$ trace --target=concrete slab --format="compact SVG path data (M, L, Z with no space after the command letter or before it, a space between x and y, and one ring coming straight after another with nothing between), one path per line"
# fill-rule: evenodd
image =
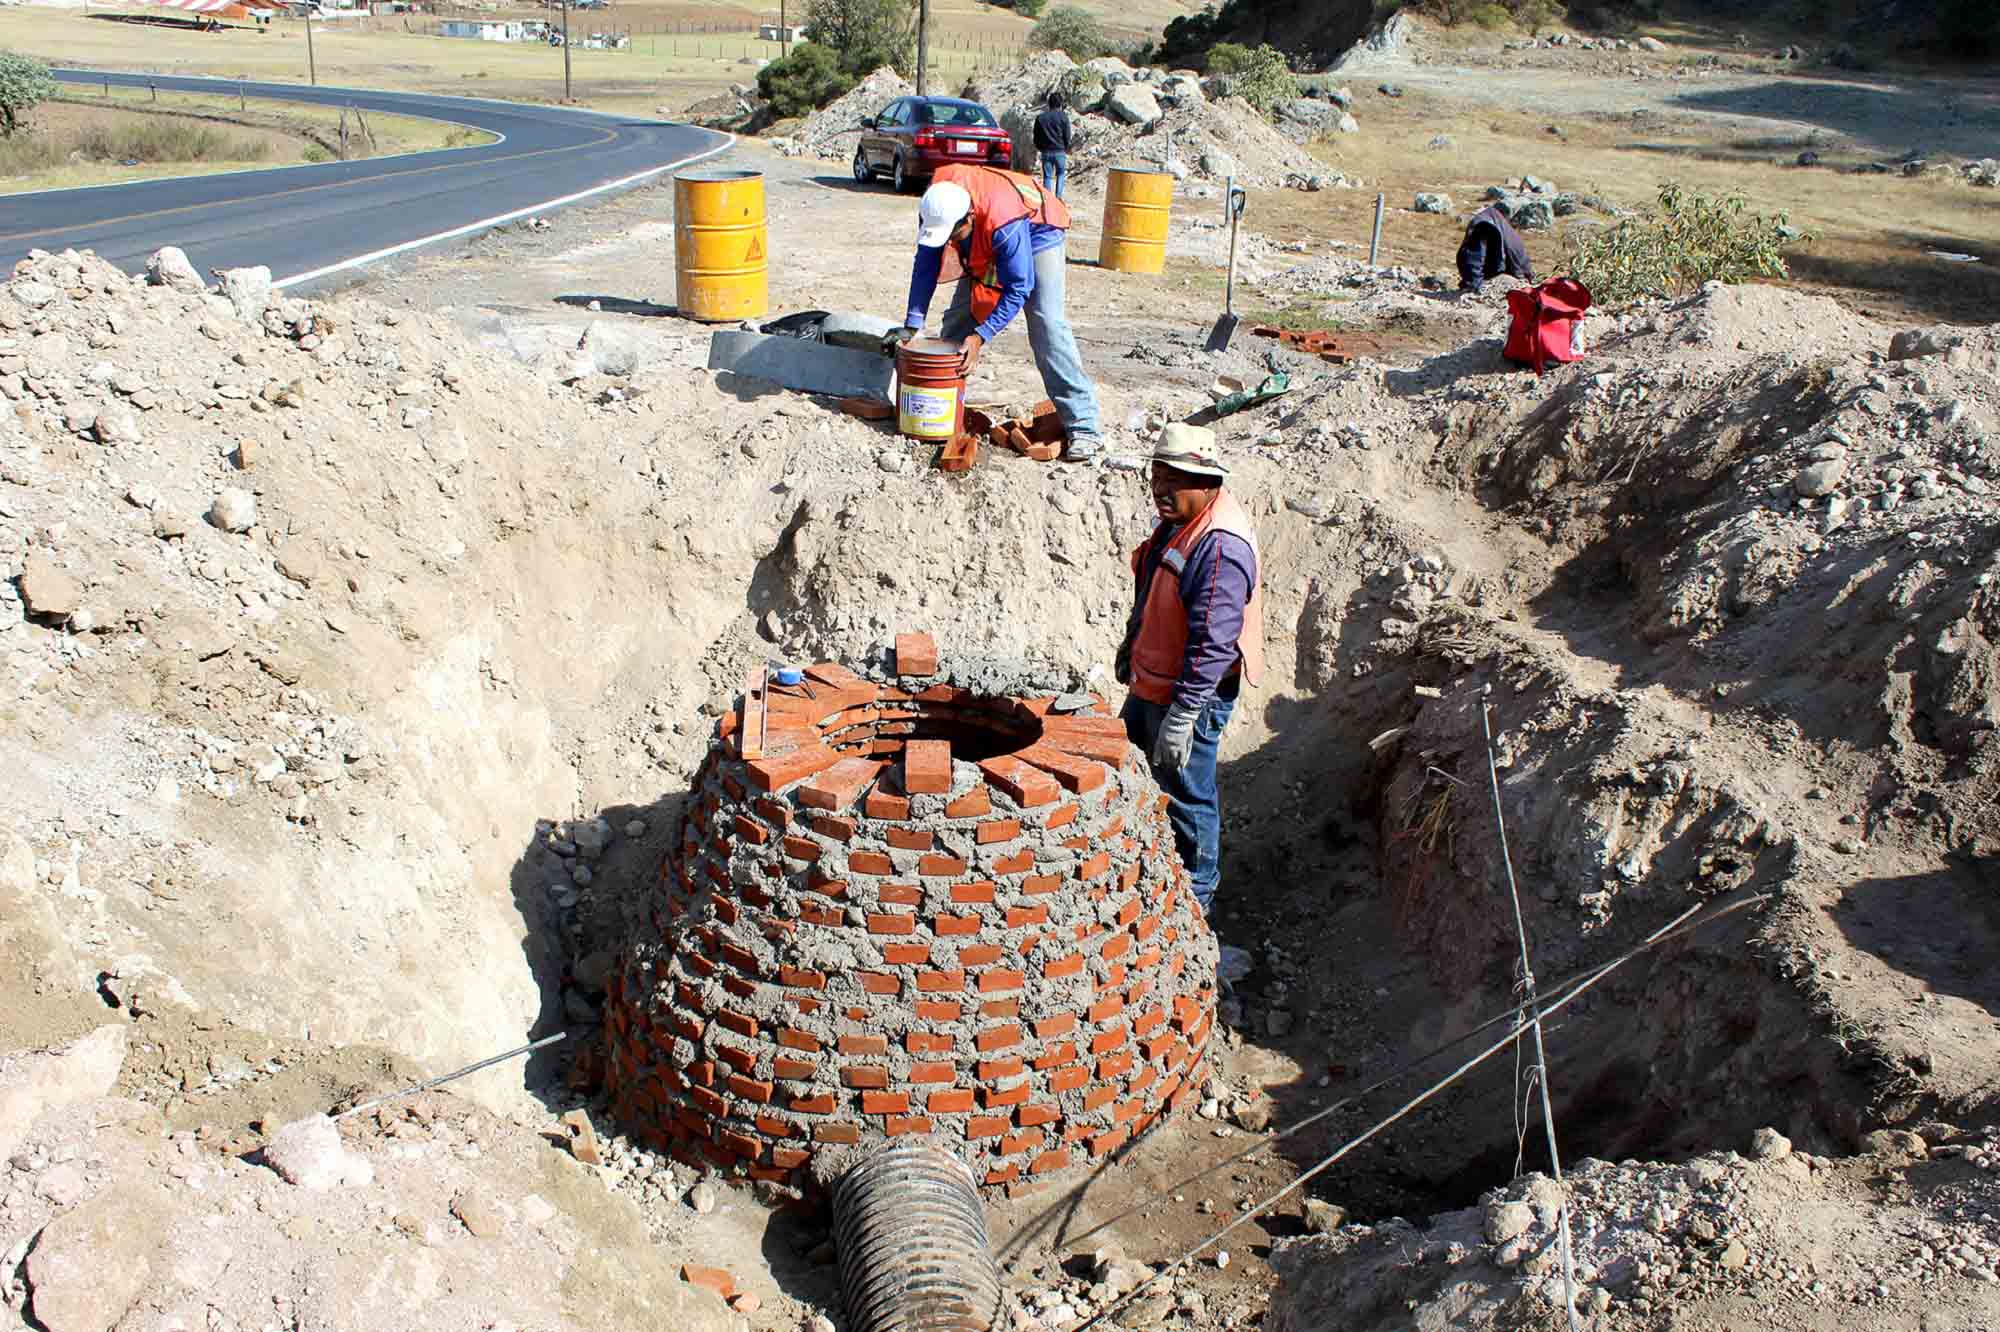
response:
M894 363L877 354L793 338L728 330L712 335L707 368L770 381L792 390L890 402Z

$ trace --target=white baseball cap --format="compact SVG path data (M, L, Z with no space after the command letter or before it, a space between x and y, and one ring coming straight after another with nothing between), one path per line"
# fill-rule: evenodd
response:
M1229 469L1221 462L1214 430L1181 422L1166 425L1152 455L1152 460L1182 472L1203 476L1226 477Z
M936 182L927 188L919 203L919 228L916 242L919 247L932 248L944 245L958 224L971 210L971 197L963 186L949 182Z

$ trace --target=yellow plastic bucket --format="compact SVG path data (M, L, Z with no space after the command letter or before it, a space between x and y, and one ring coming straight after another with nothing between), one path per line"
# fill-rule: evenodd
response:
M1099 259L1100 267L1116 271L1155 274L1163 272L1174 179L1166 172L1116 166L1108 171Z
M764 178L761 172L744 170L707 170L677 175L675 185L676 303L682 316L702 321L721 322L758 318L769 312Z

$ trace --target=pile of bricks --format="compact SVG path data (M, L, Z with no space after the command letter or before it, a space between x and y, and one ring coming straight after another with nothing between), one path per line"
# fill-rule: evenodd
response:
M1333 364L1346 364L1353 358L1335 334L1327 330L1301 330L1283 329L1273 326L1254 326L1251 331L1253 335L1275 339L1285 345Z
M698 776L643 933L624 958L607 1006L608 1076L616 1112L640 1138L688 1163L810 1191L813 1154L907 1133L931 1133L960 1151L986 1185L1012 1186L1108 1155L1200 1095L1215 1004L1215 948L1174 849L1163 796L1101 697L984 696L939 681L940 662L928 634L898 637L896 684L873 683L834 663L809 667L801 686L752 688L722 724Z

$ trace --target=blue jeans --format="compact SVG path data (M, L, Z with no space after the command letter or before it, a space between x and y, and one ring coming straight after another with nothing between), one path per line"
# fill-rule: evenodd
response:
M1084 371L1076 341L1066 315L1066 269L1065 246L1057 244L1034 255L1035 286L1023 309L1031 350L1047 395L1069 435L1101 435L1099 408L1093 384ZM969 336L977 326L971 312L972 282L961 279L940 324L943 338L955 342Z
M1210 912L1220 881L1220 808L1217 776L1219 740L1237 702L1240 681L1234 676L1227 678L1197 718L1188 765L1179 772L1152 767L1153 776L1169 797L1169 816L1178 853L1190 871L1193 892L1204 913ZM1168 707L1129 694L1121 714L1130 740L1149 756Z
M1042 185L1059 199L1063 198L1067 172L1067 153L1040 153L1041 175Z

